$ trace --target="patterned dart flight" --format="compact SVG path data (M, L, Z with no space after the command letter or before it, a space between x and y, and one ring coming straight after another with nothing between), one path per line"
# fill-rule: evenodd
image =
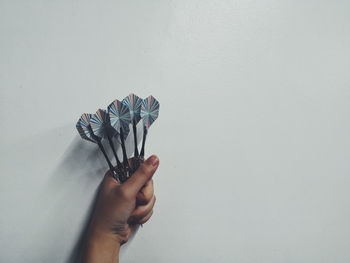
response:
M107 138L108 141L116 160L117 164L117 171L118 173L122 173L122 165L119 159L115 149L114 144L112 140L113 137L118 135L118 132L111 126L110 122L109 115L105 110L101 109L100 109L91 117L90 121L93 132L96 136L102 139Z
M110 120L110 123L113 128L119 132L121 144L122 145L123 157L123 164L127 171L128 175L129 178L130 175L130 168L128 163L128 159L126 154L125 141L128 135L130 130L129 125L131 121L131 117L129 108L121 102L118 100L114 100L108 107L108 112Z
M118 180L116 173L113 166L110 161L103 146L101 142L101 138L95 135L92 129L90 120L91 122L92 115L90 114L82 114L76 125L78 132L83 139L90 141L94 143L99 144L98 145L106 160L110 169L112 172L115 179Z
M145 142L148 131L149 128L158 117L159 113L159 106L160 108L159 102L152 96L150 96L145 99L142 102L141 110L140 115L143 122L143 133L142 146L140 154L140 158L143 159L144 157Z

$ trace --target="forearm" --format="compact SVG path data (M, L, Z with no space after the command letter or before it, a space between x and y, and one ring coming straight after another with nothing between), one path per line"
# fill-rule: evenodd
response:
M120 244L114 239L109 237L98 235L91 235L86 241L83 251L81 263L119 263L119 258Z

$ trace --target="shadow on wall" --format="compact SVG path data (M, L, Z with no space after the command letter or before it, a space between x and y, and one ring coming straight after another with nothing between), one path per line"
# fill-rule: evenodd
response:
M108 166L104 158L99 149L95 145L95 149L89 152L89 150L84 148L85 142L78 138L76 138L68 149L68 153L62 163L69 171L81 169L85 172L83 176L87 178L97 178L101 181L104 174ZM92 199L90 202L89 206L86 206L86 213L83 220L81 222L80 232L70 253L66 261L66 262L71 263L80 262L80 257L87 234L87 228L90 222L98 191L98 186L95 191L91 191L90 195L93 194ZM113 164L117 164L116 163L109 145L104 145L104 147ZM128 246L132 241L134 234L130 238L128 243L123 246L121 253L123 253ZM120 161L121 159L121 149L120 145L116 145L116 149L119 153ZM129 154L132 148L129 142L127 148ZM67 182L70 178L67 178L63 181ZM67 177L70 174L65 173ZM50 178L57 178L54 176Z
M76 258L80 251L81 241L84 237L85 229L89 221L91 212L99 185L108 168L106 161L95 144L82 140L77 134L73 123L65 126L45 131L39 134L27 137L21 140L2 145L0 150L3 175L1 187L1 229L0 246L7 254L2 255L2 261L11 262L22 262L24 258L26 262L76 262ZM127 140L127 149L130 156L132 146L130 134ZM108 154L112 158L111 150L107 147ZM126 252L123 246L122 253ZM119 147L118 155L121 156Z
M66 150L54 171L50 174L44 190L41 196L50 198L51 202L46 212L49 219L47 232L53 243L50 247L51 252L44 257L49 259L62 257L62 251L67 257L65 262L77 262L81 253L82 247L86 234L86 229L89 223L100 183L108 168L107 164L97 145L83 140L78 136L76 136ZM126 142L128 156L132 154L133 145L132 136L129 135ZM116 164L110 147L104 143L105 149L113 164ZM120 160L122 155L120 144L115 144ZM132 240L132 237L128 243L124 245L121 253L123 253ZM61 255L53 255L61 251ZM55 223L54 228L52 223Z
M89 223L98 188L103 176L108 169L104 159L97 146L82 140L79 136L76 136L64 153L63 156L54 170L50 175L43 192L40 196L51 200L49 207L47 207L47 218L51 218L45 225L47 228L45 232L48 237L46 240L53 240L52 244L48 246L50 252L44 257L49 260L56 259L63 256L66 257L65 262L78 262L83 240L85 236L86 228ZM56 254L60 251L60 255Z
M60 184L63 188L70 186L70 194L74 194L74 189L75 185L83 180L85 183L86 189L90 193L85 193L84 189L79 189L83 191L79 194L82 196L86 196L89 202L84 204L86 211L80 211L84 215L80 223L80 227L74 231L79 234L75 238L75 244L71 247L71 251L68 255L66 262L78 262L86 235L87 228L89 224L98 192L99 183L95 189L91 189L91 186L87 185L89 178L91 182L94 182L93 186L96 186L96 178L101 182L103 174L106 172L106 166L98 148L94 145L94 149L90 149L90 145L83 141L77 136L66 152L64 159L60 163L54 173L49 184L56 189ZM73 210L78 209L71 205L72 211L68 212L67 216L74 216L75 212ZM76 182L72 183L72 176L76 177ZM62 208L67 206L62 201ZM55 211L60 215L60 208ZM62 168L66 170L66 171L62 173ZM78 202L75 206L79 206ZM78 178L80 177L86 177L84 178Z

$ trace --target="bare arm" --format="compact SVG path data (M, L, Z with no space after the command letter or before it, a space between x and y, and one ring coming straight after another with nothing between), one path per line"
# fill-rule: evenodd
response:
M110 176L106 175L102 183L89 227L82 257L82 262L87 263L118 263L120 246L127 242L132 232L138 224L143 224L148 221L152 214L155 201L152 176L158 167L159 163L159 159L153 155L145 161L135 173L124 184L120 184Z

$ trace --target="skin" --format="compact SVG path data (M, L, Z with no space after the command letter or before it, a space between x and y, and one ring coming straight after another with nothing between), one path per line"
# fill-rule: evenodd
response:
M82 256L82 262L87 263L119 263L119 256L120 246L128 241L131 234L139 224L144 224L151 218L156 199L154 193L153 182L152 177L159 165L159 158L152 154L124 184L120 184L107 173L104 178L101 185L93 213L91 222L88 228L88 233Z

